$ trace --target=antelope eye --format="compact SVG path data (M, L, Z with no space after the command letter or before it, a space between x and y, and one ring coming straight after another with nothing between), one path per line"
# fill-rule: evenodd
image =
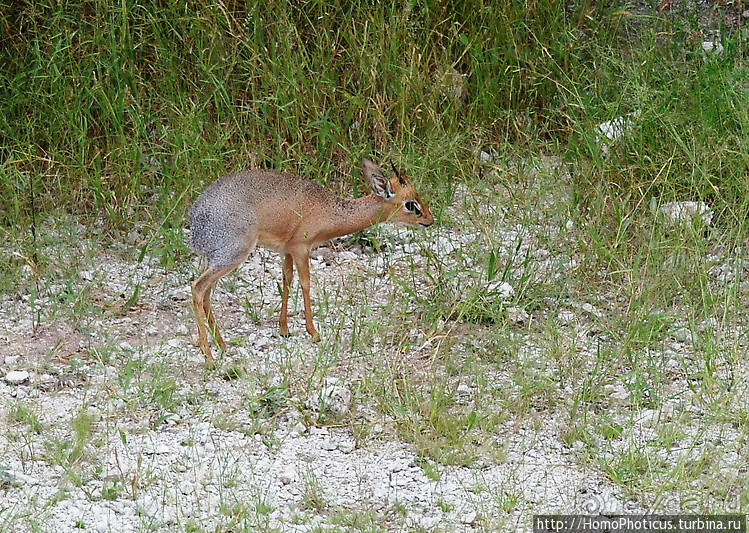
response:
M416 215L419 216L421 215L421 210L419 205L417 201L413 200L408 200L404 202L404 207L407 211Z

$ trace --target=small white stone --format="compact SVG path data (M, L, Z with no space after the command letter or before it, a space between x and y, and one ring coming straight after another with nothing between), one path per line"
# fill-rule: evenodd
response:
M107 402L106 406L106 410L110 412L116 411L124 408L128 404L121 398L113 398Z
M100 422L102 419L102 413L100 409L93 406L89 406L85 411L86 415L94 422Z
M253 342L253 346L257 349L261 349L271 343L271 339L267 337L258 337Z
M424 514L412 512L409 512L406 517L406 522L408 525L427 530L431 530L437 526L441 520L441 516L437 514Z
M164 443L160 443L162 444L157 445L153 452L154 454L161 455L168 454L173 452L172 448L168 445Z
M461 523L470 525L474 523L475 522L477 517L477 513L475 511L471 511L462 515L460 518Z
M182 494L187 495L191 494L194 490L194 486L191 482L187 480L183 480L179 485L179 489Z
M30 376L29 372L25 371L11 371L6 374L5 378L6 382L11 384L18 385L23 383L29 380Z
M678 341L688 343L692 341L692 335L691 330L687 327L680 327L671 332L671 336Z
M355 441L351 440L346 440L338 443L338 449L342 452L346 454L352 453L356 449L356 445Z
M507 282L493 281L488 284L486 288L487 293L503 300L508 299L514 296L515 292L514 288Z
M324 450L329 451L333 451L337 449L338 445L334 442L331 440L326 440L321 443L321 448Z
M108 502L108 506L114 513L123 515L128 513L128 515L133 514L134 510L132 500L118 500L114 501Z
M18 400L22 400L28 397L29 395L25 389L23 388L18 388L11 391L11 395L12 397L17 399Z
M669 224L674 225L687 223L696 220L706 225L710 225L713 217L713 212L706 203L697 201L683 201L679 202L671 202L663 204L658 211Z
M506 308L507 316L509 320L518 324L525 324L530 320L530 316L524 309L517 307L512 306Z
M599 124L597 128L597 139L599 143L603 140L615 141L623 137L631 131L634 125L631 119L624 117L619 117Z
M279 480L283 485L287 485L293 482L295 478L295 472L291 470L287 470L282 472L279 476Z
M642 411L640 416L636 422L637 423L644 427L652 427L658 420L659 416L658 412L652 409L646 409Z
M575 315L572 311L568 310L560 310L557 316L558 319L561 324L568 324L572 323L575 319Z
M432 250L440 255L448 255L457 249L461 248L461 243L453 238L442 236L436 236L433 241Z
M622 400L626 400L631 396L628 390L623 384L619 383L612 386L611 397L617 399Z
M178 423L181 419L182 417L177 413L168 413L163 416L163 421L167 423L169 425L174 425Z
M164 521L165 515L165 511L164 507L157 499L147 495L145 495L136 502L136 512L141 515L157 520Z
M40 480L17 471L8 469L9 470L0 470L0 480L11 484L16 486L29 485L40 485Z
M297 422L291 429L290 432L290 436L295 437L299 437L305 434L307 430L306 426L301 422Z
M705 52L719 55L723 53L724 49L723 45L719 42L707 41L702 41L702 47Z
M129 352L134 352L135 350L132 345L128 342L127 341L123 341L119 343L119 347L122 351Z
M345 414L349 411L352 400L352 394L346 387L339 385L331 384L323 389L318 397L312 397L308 402L308 407L316 411L323 409L338 414ZM338 381L332 381L333 377L329 383L335 383Z
M263 458L259 458L254 466L254 471L263 473L269 471L272 465L272 463L267 459Z

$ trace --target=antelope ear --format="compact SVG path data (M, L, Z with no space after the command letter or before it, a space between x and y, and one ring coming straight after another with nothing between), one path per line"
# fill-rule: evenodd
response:
M384 175L378 166L366 158L362 160L362 167L364 175L369 181L375 193L387 201L395 196L391 183Z

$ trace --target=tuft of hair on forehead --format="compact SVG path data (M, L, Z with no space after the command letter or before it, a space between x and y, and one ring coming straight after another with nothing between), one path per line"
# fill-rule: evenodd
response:
M407 186L408 182L402 174L398 172L398 171L395 165L391 161L391 166L401 186Z

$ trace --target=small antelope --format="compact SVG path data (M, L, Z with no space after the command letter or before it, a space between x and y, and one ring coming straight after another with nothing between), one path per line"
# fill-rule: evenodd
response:
M279 322L281 336L289 336L286 308L295 265L298 272L304 302L306 330L315 342L321 339L314 326L311 308L309 259L311 250L330 239L360 231L381 222L398 222L426 228L435 220L406 177L396 172L393 178L387 179L377 165L367 159L362 159L363 174L368 178L374 193L355 199L341 198L312 181L296 175L269 170L250 170L221 177L206 188L189 210L192 249L207 256L209 266L192 284L193 307L197 324L199 345L209 367L214 364L206 333L206 322L218 346L224 351L226 345L219 332L210 301L211 290L219 278L237 268L258 245L277 251L283 256L282 272L283 276L281 309Z

